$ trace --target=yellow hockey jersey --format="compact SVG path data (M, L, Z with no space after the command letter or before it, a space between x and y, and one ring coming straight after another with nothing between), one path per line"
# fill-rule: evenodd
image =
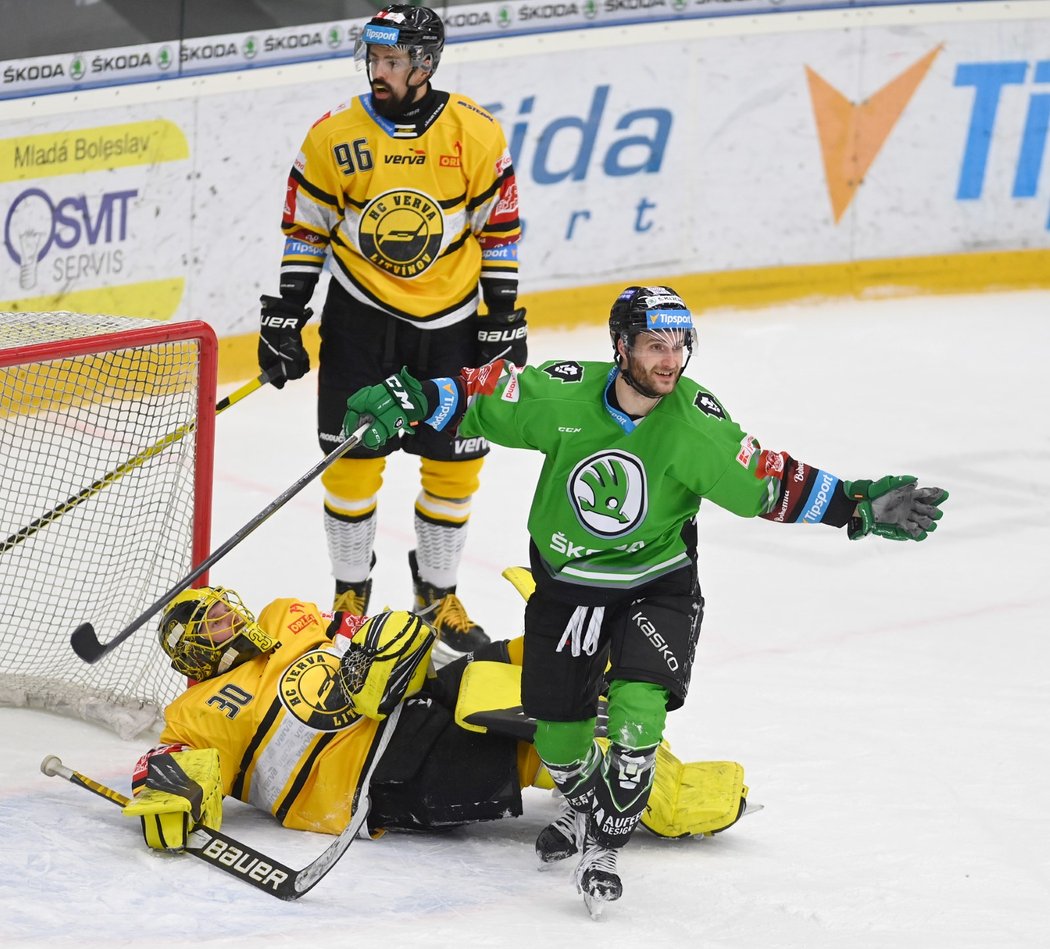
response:
M308 133L289 175L282 225L286 240L282 264L282 287L288 279L313 285L330 249L332 275L352 297L365 304L430 330L458 323L477 311L479 281L512 281L516 291L520 227L516 180L504 134L496 119L468 97L435 90L421 116L411 124L398 124L375 113L369 93L358 97L322 117Z
M160 742L201 748L212 747L219 751L223 793L270 812L286 827L335 834L345 829L361 790L360 785L389 720L380 722L358 715L332 686L346 640L328 638L331 616L322 613L315 604L281 598L268 605L257 618L262 628L281 643L277 649L255 658L218 677L194 685L167 707Z

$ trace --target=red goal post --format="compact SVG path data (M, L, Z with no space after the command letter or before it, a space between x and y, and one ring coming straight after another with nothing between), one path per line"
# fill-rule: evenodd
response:
M68 636L85 617L92 617L103 636L119 630L209 554L217 349L214 331L201 321L165 324L142 320L61 312L44 314L0 313L0 704L39 706L102 722L128 738L152 724L185 683L168 666L154 636L142 636L97 665L85 665L71 650Z

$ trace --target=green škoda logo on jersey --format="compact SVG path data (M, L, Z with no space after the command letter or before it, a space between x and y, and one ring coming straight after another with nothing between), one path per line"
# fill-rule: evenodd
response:
M570 475L567 487L570 501L581 525L589 532L600 537L611 538L625 535L636 529L645 517L647 506L647 496L645 470L640 460L631 454L620 451L602 451L582 460Z

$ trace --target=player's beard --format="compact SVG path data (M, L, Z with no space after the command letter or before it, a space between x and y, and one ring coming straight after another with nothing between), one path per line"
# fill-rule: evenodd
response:
M401 96L396 96L387 84L374 82L370 84L372 89L372 104L375 111L384 118L395 119L404 114L414 97L416 90L409 86ZM389 94L385 98L380 98L375 95L376 85L378 85Z
M633 360L628 360L627 367L626 381L641 395L650 399L659 399L672 393L682 373L680 368L667 374L658 376L655 367L647 370L640 370Z

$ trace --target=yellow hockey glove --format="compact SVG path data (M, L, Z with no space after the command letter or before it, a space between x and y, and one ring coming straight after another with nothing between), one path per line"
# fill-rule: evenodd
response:
M222 789L218 750L209 748L156 755L150 758L145 788L122 810L125 815L140 817L145 841L153 850L184 851L190 832L202 826L217 830L222 826Z

